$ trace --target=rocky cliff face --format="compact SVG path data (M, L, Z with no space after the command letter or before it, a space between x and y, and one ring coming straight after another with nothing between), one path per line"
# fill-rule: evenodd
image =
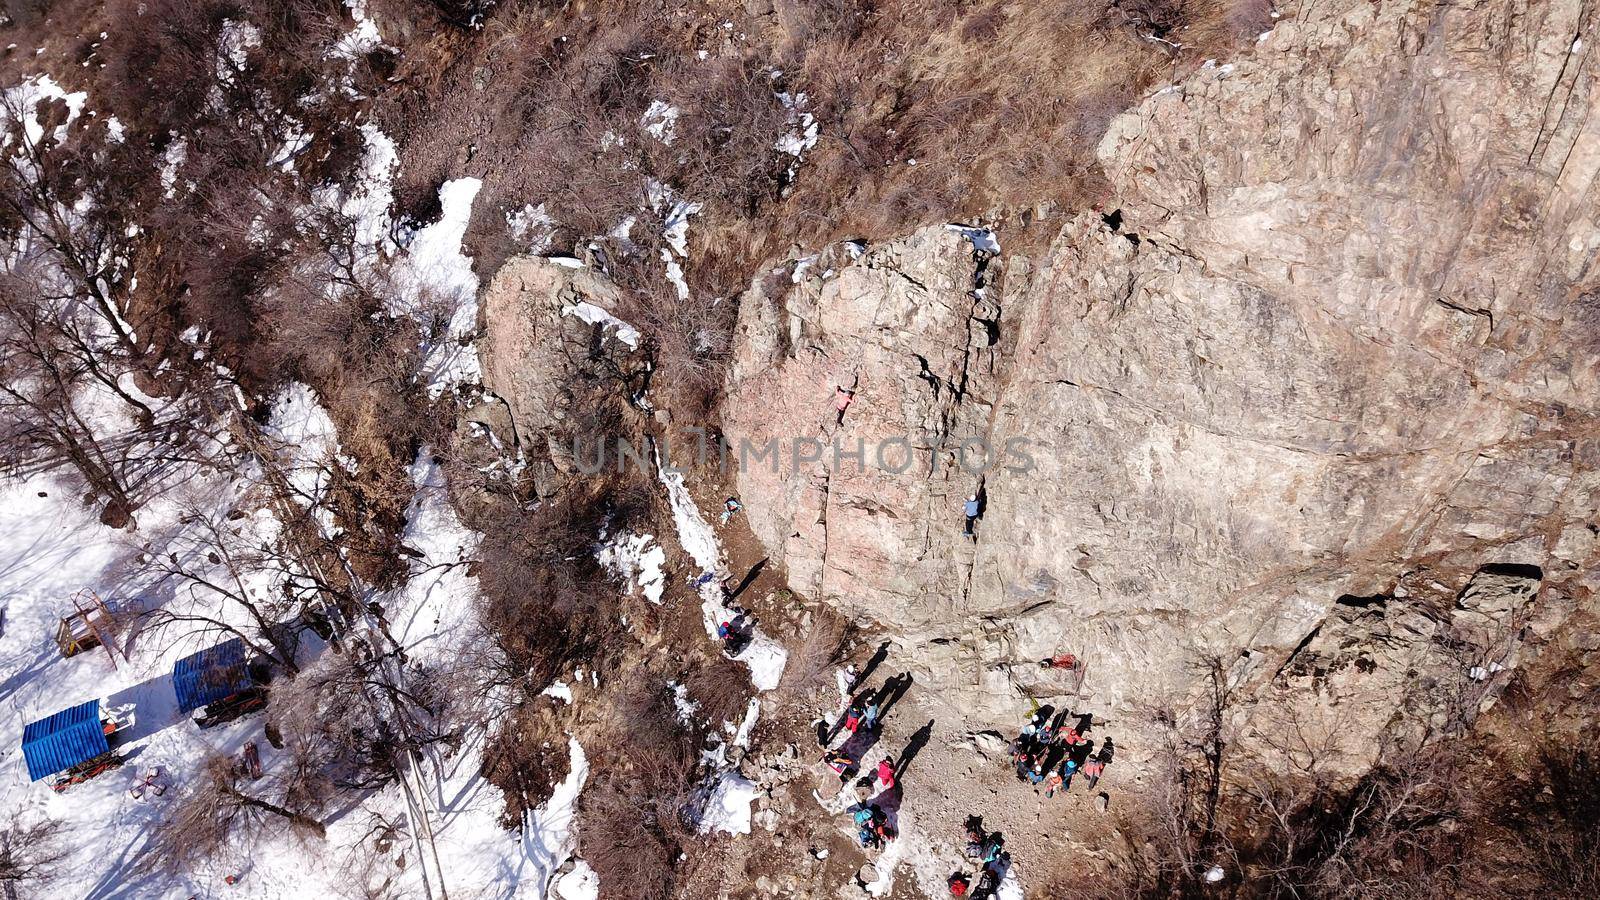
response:
M753 527L801 590L895 631L948 698L998 722L1014 718L1017 697L1064 694L1072 684L1043 677L1031 661L1064 650L1086 660L1081 705L1131 724L1148 702L1192 688L1194 659L1211 656L1258 702L1291 696L1307 710L1356 696L1371 702L1342 751L1358 764L1373 734L1388 734L1418 672L1449 673L1486 704L1507 671L1551 641L1589 643L1600 550L1593 518L1600 503L1600 281L1595 277L1600 126L1588 35L1595 13L1576 0L1536 6L1498 0L1462 7L1428 3L1291 5L1247 57L1201 68L1115 121L1099 152L1114 191L1100 210L1031 223L1057 232L1047 252L990 254L960 232L936 227L863 252L832 247L785 282L763 281L742 299L737 354L721 416L730 444L811 439L849 451L864 441L868 462L784 445L778 471L756 462L737 476ZM960 466L961 443L981 437L994 449L1019 436L1031 441L1032 468L997 465L979 477ZM909 472L891 475L874 465L873 448L903 436L918 449ZM962 536L962 500L981 488L985 504L975 543ZM839 386L857 391L840 425L831 404Z

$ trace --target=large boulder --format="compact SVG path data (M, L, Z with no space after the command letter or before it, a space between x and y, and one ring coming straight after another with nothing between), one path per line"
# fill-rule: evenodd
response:
M502 401L509 416L511 433L500 438L512 440L528 462L535 466L535 480L542 495L554 492L580 469L573 450L580 452L583 464L592 468L602 439L610 452L617 436L597 427L598 397L614 395L614 378L626 377L640 340L638 333L614 314L619 305L619 292L607 276L571 258L515 257L501 266L483 295L485 331L481 346L484 385ZM492 428L506 416L484 412L476 418Z

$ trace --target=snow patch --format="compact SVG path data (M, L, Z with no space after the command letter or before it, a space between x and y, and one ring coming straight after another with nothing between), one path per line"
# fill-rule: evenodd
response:
M431 322L436 312L447 318L443 334L434 335L422 369L428 378L430 397L437 397L448 387L475 382L481 377L477 349L469 342L476 328L478 280L472 269L471 259L462 252L462 244L471 216L472 205L482 185L480 178L466 177L447 181L438 191L442 210L441 219L413 233L405 257L397 268L396 279L402 298L390 307L393 313L412 316L422 323Z
M390 208L392 204L392 180L399 161L395 144L381 129L371 123L360 126L364 144L362 163L354 187L340 208L341 213L352 220L355 226L356 242L364 256L363 263L370 266L379 250L392 253Z
M692 724L694 715L699 710L699 704L691 700L686 686L675 681L668 681L667 685L673 694L673 700L677 718L683 724L688 725Z
M586 861L576 860L573 870L559 877L554 884L557 896L562 900L598 900L600 884L598 875Z
M58 142L64 138L68 129L81 112L87 99L87 91L67 93L48 75L42 74L27 78L20 84L4 91L5 103L0 111L0 122L10 118L9 112L13 111L21 117L24 135L28 144L35 146L45 138L44 125L38 120L37 109L40 103L53 100L62 101L67 107L67 115L64 121L51 132L51 139Z
M242 69L248 60L249 51L261 47L261 33L258 27L246 21L226 19L222 23L218 40L218 57L215 70L218 82L225 86L232 86L236 72Z
M680 544L703 572L695 583L702 600L703 621L710 637L716 641L718 627L734 615L724 602L722 588L716 576L721 566L721 550L712 527L698 509L688 491L682 473L667 469L657 452L658 476L666 488ZM787 652L776 642L755 629L750 636L746 646L734 659L745 664L750 670L753 685L761 692L778 687L787 659Z
M597 560L612 574L638 587L650 603L661 605L665 581L665 553L650 534L630 534L620 536L604 545L596 555Z
M337 41L329 52L331 57L354 60L383 46L382 38L374 20L358 14L354 27Z
M759 716L760 708L760 701L752 696L748 703L746 713L733 738L734 746L747 749L750 745L750 737Z
M723 774L709 796L698 827L699 833L723 832L732 835L745 835L751 832L751 804L762 792L757 785L735 771L728 771Z
M169 143L162 157L162 168L160 174L160 179L166 198L170 199L175 197L178 180L178 171L186 160L187 154L187 143L185 138L178 138Z
M584 300L574 305L562 306L562 314L574 316L591 325L600 325L606 334L612 334L631 349L637 349L641 336L637 329L598 306Z
M976 250L996 254L1000 254L1001 250L998 239L992 230L983 228L973 227L957 224L951 224L946 226L950 230L959 234L970 242Z
M670 146L675 136L675 127L679 112L677 108L661 100L655 100L648 108L640 121L641 127L653 137Z
M556 223L548 213L543 202L536 206L530 204L506 214L506 222L513 238L534 253L542 253L548 250L554 235Z
M289 485L307 506L315 505L327 490L330 477L329 465L337 463L349 470L356 464L340 453L337 428L311 388L300 382L290 382L274 399L263 433L278 444L277 451L287 471ZM330 519L325 524L331 525L331 515L323 509L324 518Z

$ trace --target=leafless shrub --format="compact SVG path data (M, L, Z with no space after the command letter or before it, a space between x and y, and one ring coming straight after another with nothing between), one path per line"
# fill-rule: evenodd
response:
M148 548L140 555L143 573L185 597L187 602L161 606L145 614L152 631L178 633L175 637L239 638L249 650L291 674L299 672L297 620L315 598L315 577L298 565L279 537L263 538L249 532L250 520L195 509L183 519L189 527L160 553ZM274 579L269 593L250 586L251 579L266 572Z
M237 842L252 840L266 829L273 827L292 828L297 835L320 839L325 835L325 826L311 815L255 793L236 761L228 757L214 754L206 759L194 785L173 806L173 813L163 821L151 838L151 855L164 872L181 873Z
M844 656L846 638L849 632L849 622L844 616L829 606L819 606L811 611L811 626L802 632L800 644L790 651L780 688L785 695L797 699L802 698L814 691L831 687L831 672Z
M726 722L738 725L744 717L753 690L747 672L740 666L719 653L708 657L704 663L691 667L683 678L683 684L693 702L697 704L697 717L713 729Z
M327 785L343 788L374 788L394 781L405 764L407 753L435 743L452 741L455 723L448 709L440 705L449 698L404 692L380 671L382 661L360 641L350 643L345 654L328 654L293 680L274 685L266 715L281 737L289 758L274 773L283 797L304 797L307 808L316 809L317 798L328 796ZM430 680L424 672L416 681L426 684Z
M345 876L339 893L349 900L398 900L405 896L399 883L403 871L389 855L388 849L394 840L394 830L386 827L378 835L362 841L348 851L344 865Z
M27 822L20 813L0 830L0 891L8 898L17 898L24 890L29 893L40 892L59 874L58 866L67 858L68 852L62 841L61 822L46 818Z
M1539 891L1547 895L1600 896L1600 743L1592 738L1575 741L1570 738L1551 736L1540 752L1524 796L1510 795L1500 813L1515 829L1515 836L1526 871L1520 873L1530 896Z
M698 762L690 734L679 727L667 695L640 677L626 689L615 713L615 725L594 748L590 779L580 799L579 830L582 852L603 882L627 900L665 900L672 895L675 862L694 832L697 799L692 782Z
M502 720L488 742L482 764L483 776L505 794L505 807L500 820L504 828L516 828L526 821L526 815L548 800L559 783L567 776L570 749L551 719L538 713L534 704L521 704Z

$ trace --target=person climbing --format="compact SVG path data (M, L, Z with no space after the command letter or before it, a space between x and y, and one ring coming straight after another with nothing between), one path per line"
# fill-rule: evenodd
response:
M1069 652L1039 660L1039 667L1044 668L1067 670L1076 669L1078 662L1077 657Z
M742 508L742 504L736 497L729 497L725 500L724 509L721 514L721 524L726 525L734 514L738 513Z
M962 897L967 896L970 888L970 879L964 872L958 871L951 874L947 880L948 889L951 896Z
M846 411L855 399L855 391L846 389L842 386L837 386L834 404L837 414L836 425L842 425Z
M964 534L969 537L975 539L974 527L975 523L980 516L980 502L977 495L973 494L968 497L964 504L965 524Z

